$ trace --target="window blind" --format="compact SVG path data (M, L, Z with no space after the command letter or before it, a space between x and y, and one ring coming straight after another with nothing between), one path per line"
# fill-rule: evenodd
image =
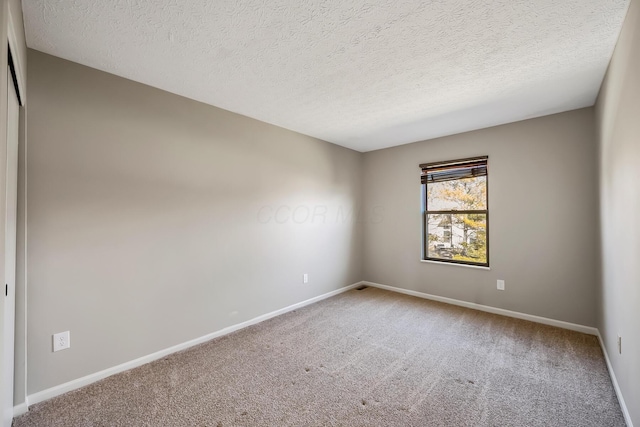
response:
M487 166L488 156L479 157L452 161L428 163L420 165L421 171L421 183L423 184L448 181L483 176L487 176Z

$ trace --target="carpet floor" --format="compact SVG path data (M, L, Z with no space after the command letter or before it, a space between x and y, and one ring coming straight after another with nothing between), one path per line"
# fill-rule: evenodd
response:
M15 419L14 427L41 426L475 426L625 426L598 341L593 336L370 288L353 290L103 380L31 407L28 413Z

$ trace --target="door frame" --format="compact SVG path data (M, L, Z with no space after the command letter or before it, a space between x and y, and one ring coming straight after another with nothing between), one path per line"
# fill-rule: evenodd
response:
M20 43L21 39L17 35L16 27L10 4L5 10L7 13L7 70L10 74L7 80L9 83L9 77L13 82L19 105L19 115L25 114L26 97L25 66L24 61L19 54L20 48L24 43ZM20 405L22 408L16 408L14 397L16 386L14 382L11 398L13 407L11 413L12 417L26 411L28 407L26 388L27 369L26 365L27 363L26 338L27 333L26 320L26 256L22 265L20 265L16 262L16 278L12 296L15 300L17 292L17 272L19 268L25 268L24 283L24 308L22 311L25 315L21 322L24 324L24 331L21 331L21 336L24 335L20 341L24 347L24 351L20 359L24 358L24 404ZM14 321L14 343L13 347L14 357L14 363L11 367L15 382L15 378L16 328L18 322L17 317ZM24 223L24 229L16 228L16 233L24 233L25 237L25 253L26 251L26 220ZM8 104L9 98L9 89L7 88L7 99L5 100ZM14 309L14 315L18 313L17 304ZM20 176L20 166L18 161L18 176ZM25 211L24 213L26 217L26 198L25 196ZM1 366L0 369L9 369L5 366ZM26 182L24 192L26 196ZM18 255L16 251L16 260L17 262ZM26 149L26 137L24 141ZM19 240L16 235L16 242Z
M10 56L14 69L14 83L17 88L17 93L20 106L23 107L26 105L26 86L24 80L24 71L25 69L19 56L13 53L19 52L19 44L17 35L11 10L11 8L8 8L8 29L7 33L9 50L8 55Z

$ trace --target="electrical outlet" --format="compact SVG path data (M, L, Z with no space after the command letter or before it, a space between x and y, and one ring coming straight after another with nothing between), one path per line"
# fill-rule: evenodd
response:
M303 274L303 283L306 284L307 284L309 280L308 278L308 274L304 273L306 274Z
M503 280L497 280L497 289L500 290L505 290L505 281Z
M69 348L70 346L70 334L69 330L64 332L58 333L53 335L53 350L54 352Z
M617 338L617 341L619 354L623 353L622 352L622 338L619 334Z

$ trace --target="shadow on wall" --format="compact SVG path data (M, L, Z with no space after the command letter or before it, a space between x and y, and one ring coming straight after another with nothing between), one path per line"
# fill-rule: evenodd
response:
M362 154L37 52L30 51L29 169L29 324L36 325L28 331L29 393L35 393L316 296L361 280L362 225L357 220L360 205ZM53 357L49 347L52 332L72 330L74 347ZM302 286L302 273L310 274L308 286ZM120 345L105 348L103 342L116 342Z

